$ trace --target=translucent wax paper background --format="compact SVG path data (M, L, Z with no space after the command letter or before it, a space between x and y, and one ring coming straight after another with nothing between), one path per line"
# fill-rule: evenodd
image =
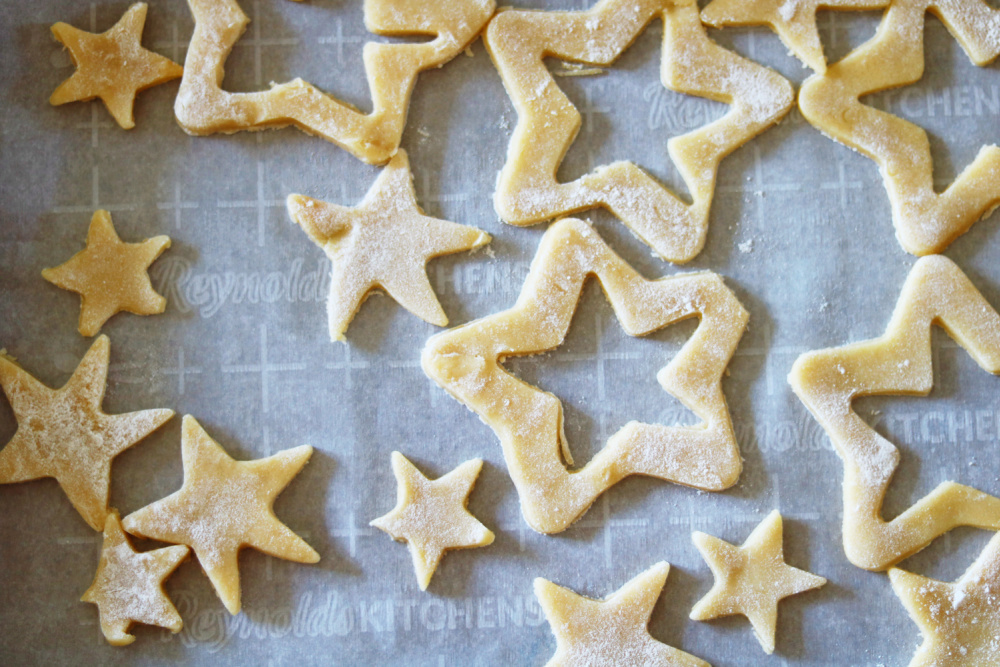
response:
M860 570L847 563L841 547L841 464L822 431L792 394L784 379L799 352L881 335L914 258L901 251L893 235L887 198L874 163L823 137L796 113L722 162L705 251L686 267L660 262L607 213L585 213L614 248L648 277L704 268L720 272L752 315L724 386L746 465L737 487L713 495L649 479L629 479L601 497L580 522L557 536L541 536L526 527L495 436L477 417L427 380L417 364L424 340L436 331L382 296L367 301L348 330L348 345L329 343L324 308L328 266L325 256L286 216L284 197L299 192L346 205L358 202L379 172L334 146L295 130L198 138L186 136L172 119L176 82L139 94L134 131L120 131L99 102L50 107L46 97L73 70L68 56L50 36L49 25L60 20L97 32L113 25L129 3L44 0L0 7L0 345L51 387L63 384L90 343L75 332L80 299L45 282L38 273L82 248L92 210L107 208L127 241L168 233L174 244L152 268L156 286L170 299L167 313L156 317L116 316L103 328L112 340L112 363L105 405L109 413L164 406L195 415L231 454L244 460L307 442L317 449L312 461L277 500L276 513L323 555L316 567L290 563L247 550L240 556L244 612L230 618L194 560L184 564L166 586L186 622L180 636L138 625L132 647L113 649L100 637L95 607L77 601L93 578L101 543L51 480L0 487L0 655L3 663L157 664L177 660L198 664L544 664L556 645L532 592L532 578L542 576L590 596L603 597L658 560L673 566L649 626L654 637L720 665L902 665L921 640L883 575ZM453 325L495 312L513 304L545 226L521 229L499 223L490 199L517 116L480 41L445 67L420 75L402 144L411 156L420 204L432 215L481 227L495 237L489 251L432 260L428 272ZM627 420L688 422L694 418L656 384L655 375L694 329L690 322L638 340L623 334L596 284L588 285L565 344L554 352L508 363L516 374L562 397L573 453L584 462ZM892 517L947 478L1000 494L995 451L1000 425L997 383L939 331L934 338L936 382L932 396L865 399L858 409L901 447L903 458L885 508ZM723 113L725 106L667 91L658 83L660 25L655 22L605 75L557 79L583 113L583 127L561 170L565 180L613 159L632 159L674 188L684 189L665 151L666 141ZM370 103L360 57L366 34L359 0L243 0L253 23L227 63L226 87L244 91L300 76L365 109ZM830 579L827 587L782 602L776 656L766 659L743 617L696 624L686 615L713 582L689 535L699 529L738 544L775 507L784 514L786 560ZM997 67L974 68L938 20L930 18L926 30L927 74L918 84L869 99L929 129L938 179L945 185L998 133L1000 78ZM396 500L388 454L396 448L434 477L475 456L487 461L469 507L498 537L491 547L447 554L426 594L418 590L406 547L367 526ZM117 458L113 468L111 503L125 514L174 491L182 483L178 419ZM995 217L979 223L947 250L993 304L1000 304L1000 248ZM905 563L913 571L951 580L963 573L989 537L983 531L957 530ZM193 22L182 0L151 2L143 44L182 62ZM808 73L764 28L711 31L716 40L801 82ZM875 33L879 14L820 13L823 41L834 60ZM0 400L0 443L12 437L16 423L7 402ZM589 2L552 2L545 7L579 9Z

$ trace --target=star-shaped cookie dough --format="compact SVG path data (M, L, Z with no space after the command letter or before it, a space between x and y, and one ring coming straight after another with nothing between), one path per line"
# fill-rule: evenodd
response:
M816 13L818 9L855 10L871 10L885 8L891 0L713 0L702 10L701 17L705 24L718 28L730 26L767 25L775 31L788 49L814 71L821 73L826 71L826 62L817 24Z
M990 540L979 557L956 583L946 583L894 568L888 571L893 589L920 630L925 640L909 663L909 667L934 667L946 665L953 667L978 667L1000 664L1000 532Z
M604 600L593 600L539 577L534 580L534 591L556 637L557 649L546 667L618 667L624 665L676 667L709 667L707 662L656 640L649 633L647 627L654 605L659 597L669 572L669 564L661 561L634 578Z
M146 3L133 4L115 25L104 33L96 34L83 31L62 22L54 24L51 29L56 39L66 46L78 70L55 90L49 100L53 106L76 101L85 101L99 97L119 125L126 130L134 127L133 108L135 97L138 92L182 76L183 68L165 57L143 48L140 43L147 11Z
M326 253L333 265L328 308L329 329L332 340L343 341L345 330L367 296L375 289L382 288L402 306L425 321L443 327L449 322L426 275L426 264L431 258L481 247L490 241L489 235L475 228L426 216L417 204L406 151L400 150L383 170L361 203L352 208L328 203L300 195L290 195L287 200L289 214Z
M827 580L784 563L782 518L776 509L756 527L741 547L737 547L723 540L701 532L692 533L693 541L712 571L716 582L710 592L697 603L690 613L690 619L700 621L737 614L743 615L748 618L763 649L768 655L774 652L779 600L786 597L823 586Z
M44 269L41 274L46 280L64 289L80 293L82 300L78 331L85 336L94 336L107 320L118 312L125 311L141 315L159 314L165 310L167 300L153 289L147 269L171 244L169 237L162 235L137 243L122 242L117 234L108 211L99 210L94 213L89 229L85 248L58 267Z
M302 446L282 451L267 458L248 461L235 461L204 430L192 416L185 415L182 429L182 451L184 482L180 490L129 515L123 521L125 529L134 535L191 546L229 613L238 614L241 608L238 551L244 547L252 547L272 556L303 563L316 563L320 556L275 516L272 506L276 497L300 471L312 454L312 447Z
M408 543L419 585L425 591L446 549L483 547L493 543L494 534L467 510L468 497L482 467L482 459L467 461L447 474L435 480L430 480L399 452L393 452L391 459L393 471L397 481L397 505L391 512L370 522L371 525L384 531L397 540Z
M992 530L1000 530L1000 498L948 480L889 522L882 518L882 502L900 460L899 450L856 413L851 402L857 397L888 394L927 395L934 384L930 328L940 325L986 371L1000 375L1000 317L953 261L941 255L920 258L911 269L885 333L878 338L803 354L795 361L788 379L794 391L822 426L844 464L843 517L843 543L849 561L860 568L881 571L918 552L944 533L963 525Z
M118 646L130 645L136 638L127 632L134 622L167 628L175 634L182 629L182 619L164 591L163 582L190 553L187 546L172 546L140 553L135 551L122 528L117 510L109 513L105 523L103 548L94 581L80 600L98 605L102 632L109 643Z
M95 340L67 383L57 391L45 386L9 359L0 355L0 384L10 403L18 425L13 437L0 452L0 484L26 481L48 477L55 478L73 505L92 528L102 530L107 514L112 459L145 437L172 417L175 412L166 409L146 410L123 414L108 415L101 409L106 383L110 350L109 338L102 335Z

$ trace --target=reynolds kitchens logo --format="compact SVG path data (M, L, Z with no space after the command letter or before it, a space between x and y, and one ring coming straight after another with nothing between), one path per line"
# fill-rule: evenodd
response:
M665 128L674 133L691 130L709 123L724 115L726 109L725 105L711 103L706 99L681 94L668 90L660 82L653 82L643 90L643 99L650 103L647 124L650 130Z

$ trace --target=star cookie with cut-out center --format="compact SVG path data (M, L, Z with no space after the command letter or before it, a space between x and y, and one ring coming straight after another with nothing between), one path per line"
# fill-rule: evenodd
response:
M165 57L143 48L140 43L147 11L146 3L133 4L115 25L104 33L96 34L86 32L62 22L54 24L51 29L55 38L67 47L78 70L54 91L49 100L53 106L76 101L87 101L99 96L118 124L126 130L134 127L133 107L136 93L182 76L183 68Z
M778 609L778 604L783 598L823 586L826 579L787 565L784 560L782 518L776 509L756 527L741 547L737 547L723 540L701 532L695 532L691 538L714 574L715 582L710 592L697 603L689 615L691 619L701 621L737 614L743 615L748 618L763 649L768 655L774 652Z
M187 546L172 546L145 552L136 552L122 529L117 511L111 511L106 519L102 552L94 581L80 600L95 604L98 608L102 632L109 643L118 646L130 645L136 638L127 632L134 622L162 627L176 634L182 629L182 619L164 591L163 582L190 553Z
M301 563L318 563L319 555L275 516L272 506L276 497L300 471L312 454L312 447L302 446L282 451L270 457L248 461L235 461L204 430L192 416L185 415L182 429L182 452L184 481L180 490L127 516L122 523L128 532L143 537L190 546L230 614L239 614L241 605L238 552L242 547L252 547L269 555Z
M449 322L426 275L426 264L432 258L478 248L491 241L489 235L475 228L426 216L417 204L407 154L401 149L383 170L361 203L352 208L328 203L300 195L290 195L287 200L288 214L329 257L333 265L328 308L329 331L333 341L343 341L345 331L363 302L373 290L382 289L407 310L430 323L443 327Z
M394 475L397 481L397 505L391 512L370 522L371 525L384 531L396 540L408 543L420 588L425 591L445 551L451 549L484 547L494 542L494 534L468 511L467 506L469 495L482 467L482 459L469 460L437 480L430 480L399 452L392 452L391 461Z
M164 312L167 300L153 289L147 269L171 244L169 237L162 235L137 243L123 242L117 234L108 211L99 210L94 213L89 229L85 249L79 252L62 265L42 270L43 278L59 287L80 294L82 301L78 329L83 336L94 336L109 318L121 311L142 315L158 314Z
M587 598L542 578L535 578L534 591L556 637L557 649L546 667L574 667L581 664L590 667L617 667L621 665L637 665L671 667L708 667L708 663L696 657L654 639L649 633L647 627L655 604L660 595L669 571L669 563L660 562L634 578L617 591L603 600Z
M895 568L888 571L893 589L924 637L924 641L910 662L908 667L935 667L941 665L961 667L975 667L1000 664L1000 534L996 534L990 541L982 553L958 581L951 583L942 582Z
M45 386L11 360L0 354L0 384L9 401L18 425L13 437L0 451L0 484L28 481L48 477L55 478L73 505L92 528L102 531L107 515L112 460L120 453L144 438L172 417L175 412L166 409L146 410L123 414L108 415L101 408L106 385L110 348L109 338L102 335L95 340L67 383L58 390Z

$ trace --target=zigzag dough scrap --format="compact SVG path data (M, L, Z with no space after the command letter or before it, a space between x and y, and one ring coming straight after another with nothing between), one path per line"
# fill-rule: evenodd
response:
M975 489L947 481L890 522L881 518L882 501L900 458L898 449L859 417L850 404L855 397L880 394L929 394L933 383L930 328L934 323L942 327L987 371L1000 374L1000 317L953 262L940 255L920 259L911 271L884 336L850 345L805 353L795 363L789 377L790 385L829 435L844 464L844 548L851 563L869 570L884 570L927 546L937 537L960 525L1000 530L1000 500Z
M581 516L600 494L630 474L642 474L706 490L719 491L734 485L741 471L741 461L720 379L746 327L748 313L718 275L708 272L676 275L649 282L615 254L589 225L579 220L565 219L554 224L545 234L517 303L510 309L438 334L427 341L421 361L426 374L481 417L497 434L527 522L536 532L559 533ZM566 468L574 463L563 431L562 405L558 398L510 375L502 367L503 357L549 351L563 342L585 281L591 274L598 278L626 333L641 336L690 317L701 317L700 325L674 359L656 375L661 385L704 421L693 428L628 422L586 466L572 472Z

